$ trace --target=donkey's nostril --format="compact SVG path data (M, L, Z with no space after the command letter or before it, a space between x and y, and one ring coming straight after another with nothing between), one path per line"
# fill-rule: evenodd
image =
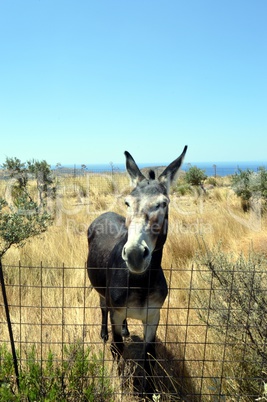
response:
M145 246L144 248L143 257L144 259L148 257L149 255L149 251L148 247Z

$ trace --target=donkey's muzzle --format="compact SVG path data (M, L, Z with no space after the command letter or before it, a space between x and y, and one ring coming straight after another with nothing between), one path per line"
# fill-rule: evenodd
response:
M151 260L151 253L148 247L145 242L142 242L142 244L131 244L129 245L126 243L122 251L122 257L124 261L125 261L128 268L131 272L137 274L141 274L145 272L149 265Z

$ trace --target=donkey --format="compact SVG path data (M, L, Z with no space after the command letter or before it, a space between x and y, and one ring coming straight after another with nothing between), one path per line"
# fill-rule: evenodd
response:
M90 282L100 295L100 304L102 315L101 338L106 342L108 338L108 314L109 312L112 328L112 338L111 349L114 359L120 360L124 349L123 336L129 336L127 317L141 320L144 328L145 363L144 368L148 375L151 375L150 364L156 359L155 344L155 338L160 316L160 311L168 292L166 280L161 265L163 247L167 237L168 221L169 187L174 180L186 154L187 146L185 146L181 155L169 165L157 179L153 170L150 171L147 179L139 169L131 155L125 150L126 162L126 168L135 186L130 195L126 197L125 202L128 209L126 219L122 216L112 212L104 213L94 220L88 230L89 251L87 263L87 268Z

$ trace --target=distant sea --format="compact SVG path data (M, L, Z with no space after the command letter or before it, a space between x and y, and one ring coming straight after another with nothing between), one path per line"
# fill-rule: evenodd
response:
M256 172L259 167L263 167L267 170L267 161L261 162L262 161L256 162L258 161L247 162L241 161L243 162L200 162L184 163L181 170L188 171L191 166L196 166L200 169L204 170L207 176L224 176L231 175L237 173L239 169L244 170L249 169ZM125 164L115 164L85 164L87 172L111 172L112 169L115 172L125 172ZM75 164L71 165L63 165L59 168L55 166L51 166L52 169L58 169L79 174L81 170L81 164ZM138 165L140 169L148 167L152 167L167 166L163 163L139 163Z

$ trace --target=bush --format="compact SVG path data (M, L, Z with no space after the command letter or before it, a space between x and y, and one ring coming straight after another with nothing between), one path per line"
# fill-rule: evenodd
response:
M218 185L218 181L217 180L215 177L210 177L208 178L207 179L207 184L211 185L215 187Z
M54 197L55 191L52 180L50 167L46 161L39 162L35 161L23 163L17 158L7 158L3 166L8 171L12 181L8 185L10 192L11 200L0 198L0 258L4 255L9 248L14 245L22 246L28 238L38 235L46 231L48 227L52 222L53 218L47 207L47 200L51 193ZM35 201L30 193L29 179L33 177L35 178L39 196L39 202Z
M241 203L242 207L245 212L252 208L261 200L267 201L267 172L265 168L262 167L258 169L258 172L255 172L249 169L245 170L238 169L240 170L233 176L231 182L232 187L237 196L241 198Z
M49 164L44 160L40 162L35 160L25 162L21 162L19 158L9 158L7 157L5 162L2 166L8 173L11 179L14 179L15 185L13 182L12 189L12 196L15 203L18 198L27 196L33 202L29 189L29 182L32 178L35 180L39 198L38 206L42 208L46 206L46 204L48 197L55 197L55 191L54 180L52 176L52 172Z
M197 303L201 307L198 311L200 318L217 333L223 345L225 356L231 361L240 362L234 370L239 394L252 395L256 397L261 395L263 383L267 374L267 351L266 347L267 325L267 262L265 258L251 252L247 259L242 255L235 259L217 248L211 252L207 250L206 256L200 258L197 264L203 274L203 266L207 269L202 276L204 280L208 285L206 295L197 293ZM229 366L229 371L234 368Z
M191 194L192 190L190 185L187 183L178 182L174 189L172 189L180 195L183 196L187 194Z
M20 389L16 390L12 356L5 345L0 345L0 401L12 401L16 402L23 401L70 401L81 402L92 401L101 402L114 400L112 397L113 391L109 380L102 364L103 358L101 354L92 354L90 348L84 349L82 343L64 347L64 353L63 362L57 360L51 351L49 353L47 359L43 364L37 359L37 352L34 347L26 353L26 359L20 373Z
M0 259L12 245L23 246L28 238L38 235L44 232L52 222L52 218L50 214L45 211L41 213L37 210L37 205L33 202L24 198L18 199L17 207L16 209L9 207L6 201L0 198Z
M205 173L205 171L196 167L197 166L193 166L186 172L185 177L185 181L191 185L197 186L202 185L204 184L202 183L206 180L207 176Z

